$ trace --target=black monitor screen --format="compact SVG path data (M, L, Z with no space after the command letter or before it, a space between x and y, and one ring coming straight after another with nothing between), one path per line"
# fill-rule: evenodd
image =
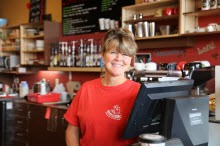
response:
M133 138L138 136L144 133L149 133L160 132L161 127L160 116L164 109L164 103L163 105L164 98L169 98L173 97L186 96L190 95L191 89L193 85L193 80L176 80L178 81L174 81L152 82L146 82L142 83L137 96L131 112L127 123L123 133L122 138L126 139L129 138Z

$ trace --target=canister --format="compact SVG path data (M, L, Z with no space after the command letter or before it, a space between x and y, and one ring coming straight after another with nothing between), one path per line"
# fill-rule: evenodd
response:
M29 93L29 89L28 84L26 81L21 81L21 83L19 85L19 97L23 98L24 97Z
M143 134L139 136L139 140L140 146L165 146L166 138L164 136L155 134Z

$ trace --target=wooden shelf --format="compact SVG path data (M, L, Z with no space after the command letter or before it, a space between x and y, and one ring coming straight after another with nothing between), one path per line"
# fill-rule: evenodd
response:
M17 71L13 71L7 70L9 71L4 70L6 71L0 71L0 74L32 74L34 73L29 71L20 73Z
M43 38L45 36L43 35L35 35L31 36L25 36L21 38L28 39L32 39Z
M191 33L181 34L181 36L198 36L211 35L220 34L220 31L214 31L212 32L199 32Z
M175 36L171 37L164 36L164 38L158 36L158 39L155 39L153 36L152 39L147 40L145 39L141 39L137 40L137 44L139 49L150 49L154 48L152 49L159 48L179 48L190 47L194 46L194 39L192 37L188 36L177 36L179 37Z
M157 1L146 3L139 4L128 6L123 7L123 9L127 9L136 11L140 11L144 10L148 8L152 9L154 8L167 6L178 3L178 1L176 0L160 0L162 1Z
M20 37L8 37L4 38L0 38L3 40L13 40L20 39Z
M141 22L144 21L142 22L147 21L154 21L155 22L169 20L173 20L178 19L178 15L172 15L170 16L155 17L153 16L149 17L146 17L142 19L134 20L128 20L123 22L129 24L134 24L138 22Z
M101 68L99 67L48 67L48 70L51 71L65 71L80 72L101 72Z
M152 37L135 37L135 40L146 40L155 39L168 38L177 37L180 35L178 34L171 34L169 35L160 35Z
M12 47L2 48L2 52L20 52L20 46L18 47ZM18 50L18 48L19 48L19 49Z
M220 8L216 8L218 9L203 10L201 11L191 12L183 13L184 15L195 16L207 16L220 15Z
M39 53L37 52L41 53L39 52L44 52L44 50L24 50L21 52L28 53Z

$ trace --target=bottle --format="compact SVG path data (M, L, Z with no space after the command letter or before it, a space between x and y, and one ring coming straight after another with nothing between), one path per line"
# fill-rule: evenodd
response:
M29 90L28 83L25 81L21 81L21 83L19 85L19 97L21 98L25 98L23 97L27 96L28 92L29 94Z
M54 67L53 61L54 59L54 46L52 42L51 45L51 50L50 63L50 67Z
M93 55L94 50L94 46L93 41L95 40L92 39L87 40L90 42L90 49L88 53L89 53L89 60L88 58L89 62L89 66L93 67L94 65L95 67L94 60L94 53Z
M83 65L83 39L80 40L79 54L79 66L82 67Z
M72 41L72 59L71 60L72 64L71 62L73 68L75 65L75 45L76 41Z

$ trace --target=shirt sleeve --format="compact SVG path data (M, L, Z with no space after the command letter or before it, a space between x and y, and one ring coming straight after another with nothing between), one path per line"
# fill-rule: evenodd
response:
M72 102L67 111L64 115L64 117L70 124L74 126L79 127L79 120L77 115L79 102L80 96L81 96L82 88L80 88L76 95L72 101Z

